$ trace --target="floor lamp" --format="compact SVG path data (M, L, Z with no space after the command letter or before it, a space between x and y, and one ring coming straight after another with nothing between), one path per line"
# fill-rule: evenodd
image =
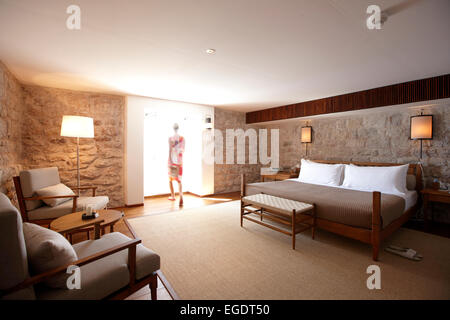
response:
M80 191L80 169L79 146L79 138L94 138L94 129L93 118L88 117L78 116L64 115L62 120L61 131L61 136L66 137L77 137L77 180L78 194Z

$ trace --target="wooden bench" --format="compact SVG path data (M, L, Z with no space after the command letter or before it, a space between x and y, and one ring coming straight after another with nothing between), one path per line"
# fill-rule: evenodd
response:
M241 228L243 225L243 219L248 220L267 227L271 229L292 236L292 248L295 249L296 234L312 228L312 239L314 239L314 234L316 222L316 217L314 204L310 204L283 198L261 193L253 195L241 197L241 211L240 218ZM278 223L280 226L264 222L265 219ZM256 215L260 217L260 221L256 219L248 215Z

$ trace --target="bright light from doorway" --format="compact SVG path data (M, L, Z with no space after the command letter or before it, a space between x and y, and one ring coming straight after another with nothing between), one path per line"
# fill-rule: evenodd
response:
M183 175L182 179L183 187L183 191L189 191L197 194L201 194L202 186L202 133L204 129L204 124L203 113L197 112L177 110L177 112L169 108L150 108L145 110L144 131L144 196L147 196L170 193L168 178L168 155L169 151L168 142L169 137L174 134L173 127L174 122L179 124L179 129L178 133L184 137L186 142L185 147L185 152L183 158ZM176 193L178 189L177 183L173 183Z

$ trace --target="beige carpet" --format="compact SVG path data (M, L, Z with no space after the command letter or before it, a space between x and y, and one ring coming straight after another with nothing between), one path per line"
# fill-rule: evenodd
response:
M379 265L381 269L381 290L368 290L366 286L366 268L372 264L370 246L320 230L317 233L316 240L311 240L310 231L297 235L297 247L295 251L291 249L290 237L244 220L244 229L239 226L239 201L224 203L165 214L142 217L129 220L145 245L160 254L163 272L181 299L450 299L450 239L401 228L385 242L414 248L424 256L424 261L416 262L381 251Z

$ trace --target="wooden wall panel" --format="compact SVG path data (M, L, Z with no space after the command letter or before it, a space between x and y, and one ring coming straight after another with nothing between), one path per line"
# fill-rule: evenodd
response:
M331 113L357 110L377 107L388 106L431 100L450 98L450 74L440 76L407 82L346 94L314 100L283 106L246 113L246 124L310 116Z

